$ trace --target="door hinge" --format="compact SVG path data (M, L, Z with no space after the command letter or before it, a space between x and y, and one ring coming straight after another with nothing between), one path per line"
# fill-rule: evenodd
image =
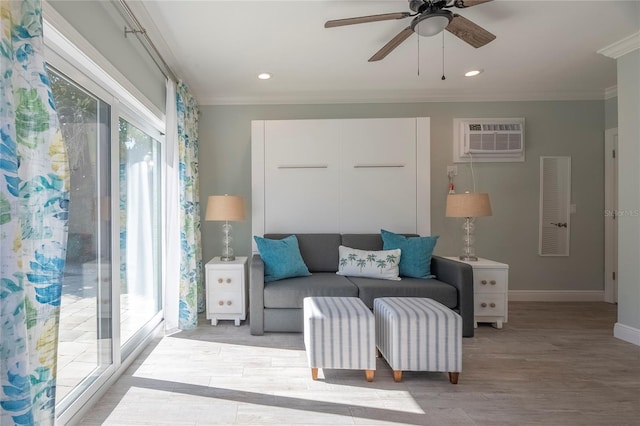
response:
M614 272L616 271L612 272L612 276L613 280L616 280L616 272Z
M616 149L612 150L612 158L614 158L615 160L616 156L616 150L614 150Z

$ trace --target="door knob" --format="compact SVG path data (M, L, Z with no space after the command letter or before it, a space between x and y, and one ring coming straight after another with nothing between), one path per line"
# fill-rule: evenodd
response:
M560 228L567 228L568 226L569 225L565 222L561 223L552 223L550 224Z

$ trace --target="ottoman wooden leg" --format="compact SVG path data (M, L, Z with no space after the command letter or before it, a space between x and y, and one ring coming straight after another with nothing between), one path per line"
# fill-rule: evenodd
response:
M458 383L459 373L460 372L449 372L449 379L451 384L456 384Z
M395 382L401 382L402 378L402 371L400 370L394 370L393 373L393 378Z
M372 382L374 378L374 375L375 371L373 370L365 370L365 375L366 379L368 382Z
M311 373L313 381L318 379L318 368L311 368Z

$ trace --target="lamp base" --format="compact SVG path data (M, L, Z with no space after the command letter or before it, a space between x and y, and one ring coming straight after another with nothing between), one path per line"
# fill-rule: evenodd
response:
M463 255L459 256L459 259L465 261L478 261L478 257L474 256L470 256Z
M232 247L231 248L231 243L233 239L231 236L232 225L229 224L226 220L222 227L223 233L223 246L222 253L220 257L222 262L226 262L235 260L234 251Z

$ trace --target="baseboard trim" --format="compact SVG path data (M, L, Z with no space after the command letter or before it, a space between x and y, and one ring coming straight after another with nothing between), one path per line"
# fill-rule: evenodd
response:
M600 302L604 301L604 291L584 291L578 290L574 291L568 290L509 290L509 301L530 301L553 302Z
M620 339L638 346L640 346L640 329L628 326L617 322L614 326L614 337Z

